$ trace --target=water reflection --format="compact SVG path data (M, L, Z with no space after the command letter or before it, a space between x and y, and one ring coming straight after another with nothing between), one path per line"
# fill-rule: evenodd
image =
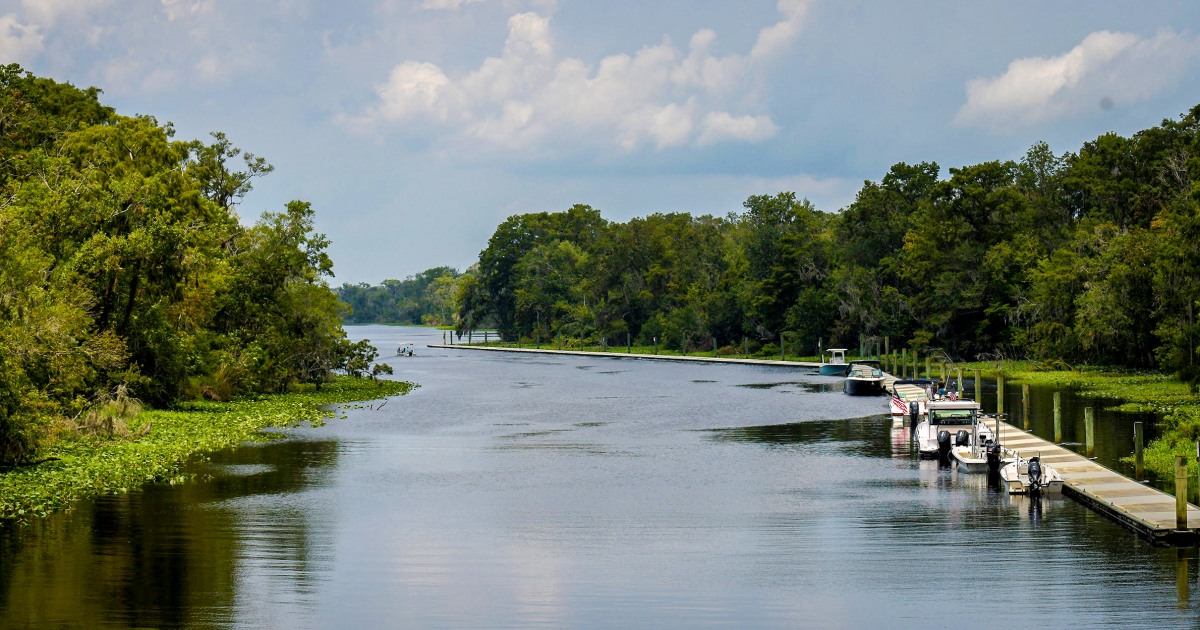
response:
M1011 497L985 477L917 457L904 422L893 425L881 398L844 397L834 379L773 368L499 355L421 347L418 360L394 359L396 377L419 381L423 387L384 406L350 409L324 427L291 431L282 442L225 453L194 469L209 481L109 498L22 530L0 532L0 627L587 627L935 627L963 622L984 627L1190 627L1196 612L1196 549L1160 549L1071 500ZM385 348L421 338L422 330L375 328L351 330ZM1013 605L1007 586L1030 579L1038 581L1038 594Z
M287 576L288 590L300 594L313 592L312 578L321 573L309 516L287 497L324 481L322 471L337 465L337 443L284 441L218 453L196 470L211 480L179 486L149 485L141 491L84 502L73 511L31 523L27 528L0 530L0 627L201 627L227 624L239 617L239 592L248 587L258 569Z

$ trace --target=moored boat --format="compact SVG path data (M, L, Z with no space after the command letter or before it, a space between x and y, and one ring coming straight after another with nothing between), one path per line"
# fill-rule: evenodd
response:
M1064 480L1060 473L1050 465L1041 462L1040 454L1026 459L1018 454L1016 460L1004 466L1000 470L1001 481L1010 494L1027 494L1033 497L1037 497L1045 495L1060 495L1062 491Z
M848 374L850 366L846 361L845 356L846 349L842 348L831 348L827 350L830 354L830 359L828 363L823 361L818 370L819 375L840 376L844 376Z
M915 412L918 420L926 415L928 403L930 399L929 393L930 379L901 379L893 382L889 388L890 398L890 412L895 420L897 416L912 417L914 413L913 404L917 405ZM916 421L911 422L914 426Z
M883 394L884 375L878 361L855 361L850 364L850 369L843 383L843 392L849 395L863 396Z
M917 442L920 456L928 458L950 459L952 447L983 445L995 441L995 435L991 428L980 421L980 406L978 402L967 400L932 400L927 403L927 412L924 418L920 419L914 432L914 438Z

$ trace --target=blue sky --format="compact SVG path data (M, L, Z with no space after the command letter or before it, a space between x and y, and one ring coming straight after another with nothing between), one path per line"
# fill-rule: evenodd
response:
M832 213L849 204L864 180L878 181L894 162L936 161L945 169L995 159L1017 159L1038 140L1063 154L1108 131L1129 135L1200 104L1200 3L1189 0L1043 2L767 0L763 1L379 0L0 0L0 58L45 77L104 90L103 100L123 114L149 114L176 127L178 138L205 138L214 130L277 166L238 207L246 222L295 198L313 202L320 231L330 236L337 284L401 278L440 264L464 269L475 260L497 224L510 215L590 204L614 222L658 212L737 213L748 196L791 191Z

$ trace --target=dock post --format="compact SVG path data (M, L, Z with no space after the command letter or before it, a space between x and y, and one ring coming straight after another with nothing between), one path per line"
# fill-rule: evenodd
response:
M744 350L743 354L745 359L749 359L748 350L748 338L744 336L743 342L743 346Z
M1003 369L1000 369L997 376L997 414L1004 414L1005 382Z
M1022 416L1024 428L1027 432L1031 429L1030 408L1030 388L1029 384L1022 384Z
M956 371L956 389L957 395L961 397L964 391L963 383L962 368L957 366Z
M1061 444L1062 440L1061 406L1061 392L1056 391L1053 395L1053 407L1054 429L1054 440L1056 444Z
M982 387L981 368L974 368L974 400L977 402L982 403Z
M1088 406L1085 410L1085 433L1086 455L1089 458L1093 458L1095 449L1094 428L1094 408Z
M784 336L782 332L780 334L780 348L781 356L780 360L781 362L785 361L785 349Z
M1188 485L1186 457L1178 454L1175 458L1176 512L1176 528L1182 530L1187 528L1187 483Z
M1143 422L1137 420L1134 424L1135 456L1135 479L1139 481L1143 479L1144 473L1144 456L1143 452L1144 444L1144 435Z
M933 374L932 369L931 357L927 355L925 358L925 373L928 378L932 379Z
M900 379L907 379L907 348L900 348Z

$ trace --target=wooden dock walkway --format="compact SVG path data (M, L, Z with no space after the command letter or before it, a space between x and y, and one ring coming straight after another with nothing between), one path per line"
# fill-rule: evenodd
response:
M621 359L642 359L666 361L683 361L785 367L794 367L816 369L820 367L821 362L788 361L707 356L698 354L688 355L645 354L622 352L618 350L606 351L558 350L550 348L523 348L507 346L485 346L474 344L459 343L461 344L427 344L428 348L492 351L499 352L549 354L598 357Z
M1006 448L1016 450L1026 457L1039 455L1042 461L1054 467L1064 478L1064 494L1121 524L1155 544L1192 545L1200 541L1200 507L1189 503L1187 507L1187 524L1185 528L1176 528L1176 498L1171 495L1132 479L1095 462L1080 454L1032 434L1001 420L998 428L999 442ZM822 364L815 362L785 361L698 356L686 356L562 350L535 348L494 347L462 344L428 344L433 348L592 356L622 359L639 359L761 365L781 367L817 368ZM924 398L924 390L914 385L902 386L911 399ZM898 377L885 372L885 390L890 391ZM890 400L883 409L889 410Z
M1146 485L1101 465L1080 454L1050 442L1010 424L1001 421L999 439L1003 447L1019 451L1025 457L1040 455L1042 461L1056 469L1064 478L1064 494L1105 515L1156 543L1175 544L1193 544L1200 539L1200 507L1188 503L1186 529L1176 529L1176 497Z
M1055 468L1064 478L1064 494L1136 532L1153 543L1192 545L1200 541L1200 506L1187 504L1187 528L1177 529L1176 514L1176 497L1130 478L1093 461L1081 454L1053 443L1006 422L997 422L998 426L988 425L998 429L999 442L1003 447L1018 451L1024 457L1039 455L1043 462ZM910 398L926 398L922 389L911 385L900 385L910 394ZM888 374L885 381L889 390L898 377Z

